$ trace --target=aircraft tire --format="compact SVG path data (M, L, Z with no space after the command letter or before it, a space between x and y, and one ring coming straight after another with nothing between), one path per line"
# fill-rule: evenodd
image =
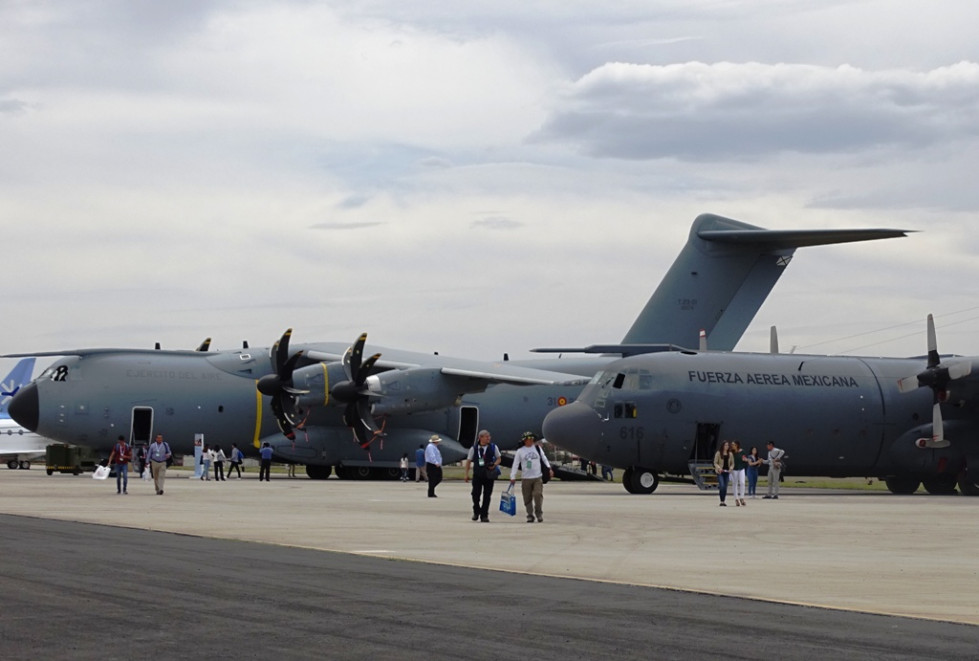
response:
M884 480L887 487L893 494L902 495L911 495L917 490L921 483L919 479L903 476L889 476Z
M332 472L332 466L312 465L306 464L306 471L307 475L310 479L317 480L324 480L329 478Z
M400 468L380 468L378 469L373 469L372 474L373 479L383 480L388 481L400 479L401 473Z
M7 462L8 469L9 469L13 470L18 468L18 463L16 459L12 459Z
M921 482L930 495L956 495L956 479L954 475L948 474L942 474L935 477L925 479Z
M659 476L653 471L639 467L635 467L630 477L630 481L632 488L630 493L646 495L651 494L655 491L659 483Z
M46 472L48 476L53 475L54 471L53 469L46 469Z
M624 470L622 480L622 484L628 493L633 494L637 493L633 490L632 477L633 473L633 469L631 467Z
M31 466L31 462L27 460L22 460L24 461L19 462L19 469L24 470L29 470Z
M979 496L979 479L970 474L969 469L966 467L958 477L958 486L961 493L968 496Z

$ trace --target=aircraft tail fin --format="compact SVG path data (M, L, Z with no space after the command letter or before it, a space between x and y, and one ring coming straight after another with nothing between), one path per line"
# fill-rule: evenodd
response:
M0 418L9 418L8 410L8 405L14 394L18 391L20 387L30 382L35 364L35 357L25 357L18 362L11 371L0 383Z
M698 346L701 329L706 331L712 350L729 351L734 348L790 261L796 249L803 247L901 237L907 236L907 231L886 229L820 230L769 230L713 214L702 214L695 219L685 246L624 338L622 344L673 343L683 346Z

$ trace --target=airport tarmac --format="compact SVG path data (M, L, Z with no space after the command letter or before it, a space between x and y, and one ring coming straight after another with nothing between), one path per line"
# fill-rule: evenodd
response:
M979 625L979 527L976 522L979 499L966 497L908 496L854 491L783 488L780 500L748 500L747 507L718 507L717 495L686 485L663 484L653 496L631 496L618 484L553 482L546 487L543 523L526 524L522 510L513 518L498 512L498 497L507 482L498 483L489 524L472 522L469 486L459 481L442 483L437 498L426 498L425 486L419 483L292 479L277 474L270 483L259 483L253 473L221 483L197 481L182 471L171 471L163 497L155 495L151 482L131 480L129 495L116 495L114 481L95 481L90 476L52 475L32 471L0 471L0 513L349 553L362 556L684 590L785 603Z

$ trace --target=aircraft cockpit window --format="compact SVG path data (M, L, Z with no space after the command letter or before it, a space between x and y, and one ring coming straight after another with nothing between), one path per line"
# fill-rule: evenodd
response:
M613 385L613 388L621 389L625 380L626 375L622 373L618 373L615 377Z
M653 376L648 370L642 369L630 369L625 372L624 376L624 380L619 387L628 390L651 390L653 387Z

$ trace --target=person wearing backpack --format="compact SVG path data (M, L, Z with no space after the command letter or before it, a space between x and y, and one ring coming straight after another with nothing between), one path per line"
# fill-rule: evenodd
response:
M230 479L233 470L237 472L238 479L241 479L241 466L244 456L242 451L238 447L236 443L232 443L230 454L230 465L227 474Z
M488 513L494 484L499 472L499 466L503 457L496 445L490 442L491 436L487 430L481 430L478 434L478 442L470 448L465 463L465 481L469 482L470 466L473 465L473 484L471 493L473 505L473 521L489 522Z
M523 446L516 451L511 469L510 482L511 486L515 484L517 472L521 473L521 487L525 509L527 514L527 523L533 523L536 515L537 522L543 522L542 508L544 475L548 479L552 478L554 474L550 464L543 452L536 444L537 438L533 432L527 431L522 436Z
M168 460L172 459L172 454L169 445L163 441L163 435L158 433L154 443L150 444L148 451L148 458L156 490L157 495L163 495L164 491L164 485Z

